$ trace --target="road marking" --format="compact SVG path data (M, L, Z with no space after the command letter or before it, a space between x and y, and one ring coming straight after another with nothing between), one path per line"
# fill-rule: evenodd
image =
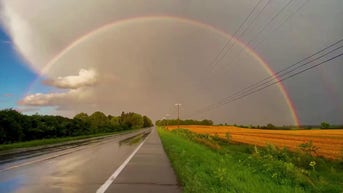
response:
M137 152L141 147L150 135L151 133L144 139L144 140L131 154L117 169L105 182L104 184L100 186L100 188L95 192L98 193L104 193L117 177L126 166L132 158Z

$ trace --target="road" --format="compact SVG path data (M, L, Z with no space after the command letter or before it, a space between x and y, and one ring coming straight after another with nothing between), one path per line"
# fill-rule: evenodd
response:
M89 192L94 193L137 147L140 143L136 138L132 139L132 137L147 130L139 131L133 133L105 138L91 143L49 150L50 151L41 153L37 152L31 156L25 155L10 156L12 158L0 157L0 193L26 193L28 192L43 193L47 192L52 193L87 193Z
M182 188L178 182L177 183L177 178L173 170L170 162L164 150L159 136L156 129L153 129L150 135L146 139L142 145L137 152L123 169L116 178L114 173L108 180L108 183L106 183L101 187L97 193L137 193L135 192L144 193L182 193Z

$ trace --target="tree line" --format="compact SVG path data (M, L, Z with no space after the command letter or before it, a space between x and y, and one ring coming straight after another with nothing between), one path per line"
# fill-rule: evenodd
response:
M236 124L230 125L226 123L224 124L218 124L218 126L233 126L243 128L259 129L276 130L286 130L303 129L303 130L310 129L342 129L343 127L343 125L332 125L326 122L323 122L319 125L302 125L298 126L290 125L277 126L270 123L269 123L266 125L238 125Z
M25 115L13 109L0 110L0 144L3 144L41 139L54 138L72 136L87 135L91 134L111 132L125 130L149 127L153 126L151 119L147 116L143 116L137 113L131 112L128 113L122 112L120 116L105 115L103 112L97 111L90 115L84 113L80 113L71 118L61 116L45 115Z
M189 119L185 120L171 119L161 119L163 120L158 120L154 123L158 126L176 125L208 125L213 125L213 121L211 120L206 119L202 120L197 120Z

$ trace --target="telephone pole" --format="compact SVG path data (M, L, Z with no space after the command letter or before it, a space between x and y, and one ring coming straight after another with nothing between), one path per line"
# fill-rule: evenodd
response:
M177 128L179 128L180 112L180 108L181 104L178 103L174 105L177 106L178 110L177 124L178 125Z

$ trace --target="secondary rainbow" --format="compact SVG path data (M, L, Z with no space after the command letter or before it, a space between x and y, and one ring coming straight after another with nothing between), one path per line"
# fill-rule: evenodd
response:
M154 15L152 16L146 16L134 17L126 18L109 23L108 23L88 32L75 40L56 55L45 65L40 74L44 74L62 57L69 51L79 44L85 41L92 36L98 33L106 30L112 27L122 25L128 25L136 23L151 21L160 21L171 20L197 26L209 30L216 32L229 39L232 39L233 42L241 47L250 55L257 61L259 62L266 71L278 81L278 87L284 98L292 115L291 115L294 122L299 127L300 122L294 105L291 100L284 86L277 75L273 71L265 60L251 48L228 33L212 25L195 20L187 18L165 15Z

